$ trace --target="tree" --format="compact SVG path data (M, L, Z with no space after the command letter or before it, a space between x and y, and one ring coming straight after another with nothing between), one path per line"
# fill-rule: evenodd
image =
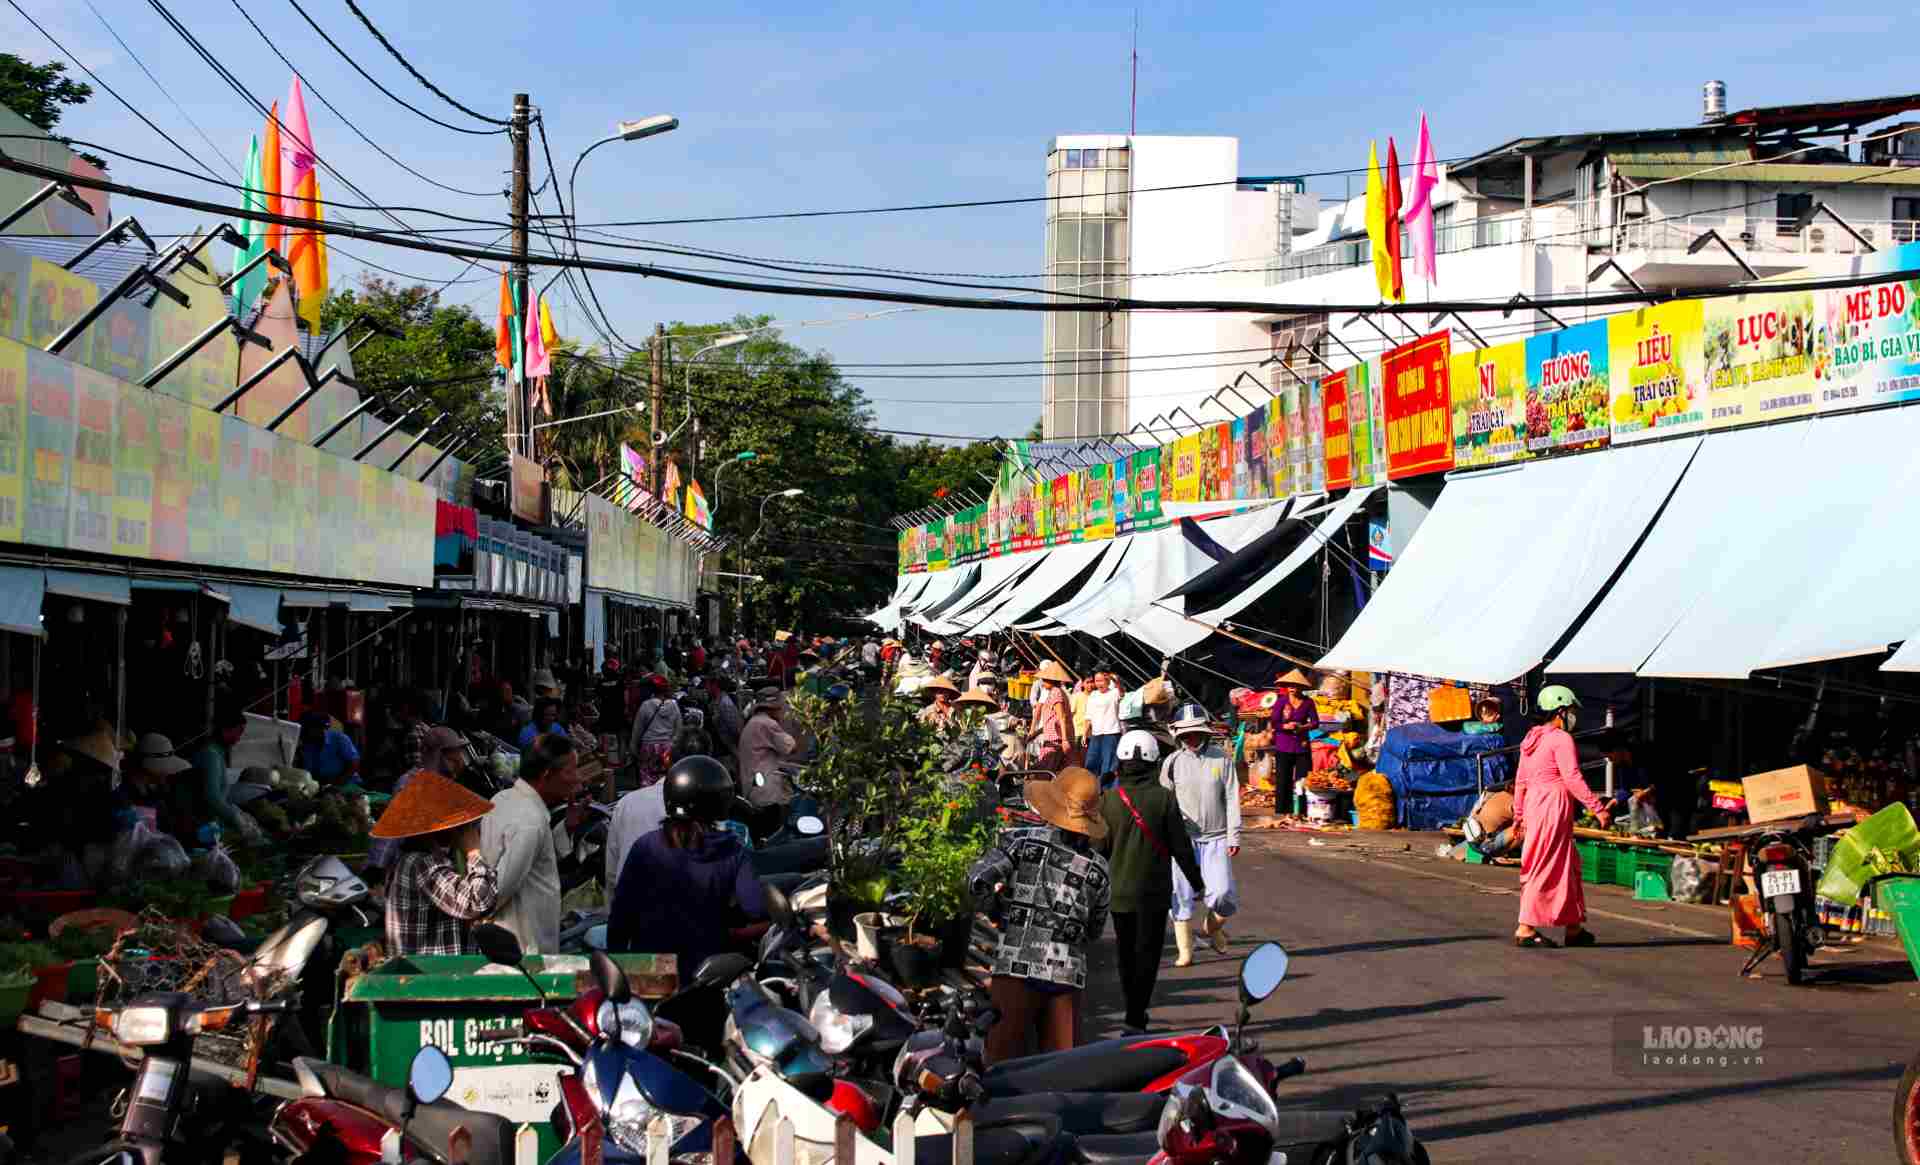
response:
M442 304L438 292L421 284L407 285L364 272L358 288L332 293L322 308L322 329L329 332L358 318L378 323L387 333L374 336L352 353L356 379L368 389L380 393L415 386L456 423L473 426L482 433L504 432L504 390L490 377L494 364L494 331L467 306ZM414 428L432 419L423 415Z
M38 66L12 53L0 53L0 101L37 127L52 134L66 107L83 105L93 94L92 86L65 77L65 64L57 61ZM108 168L105 159L82 151L79 156L102 169ZM68 143L68 139L55 134L57 140Z

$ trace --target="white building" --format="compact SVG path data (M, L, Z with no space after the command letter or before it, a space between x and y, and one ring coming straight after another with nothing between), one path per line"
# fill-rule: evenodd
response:
M1706 85L1701 121L1675 128L1518 138L1445 169L1436 197L1437 278L1431 288L1407 271L1407 300L1506 300L1517 292L1528 297L1718 285L1799 270L1832 276L1849 272L1857 255L1920 237L1920 129L1891 120L1920 106L1914 96L1724 111L1724 86ZM1269 315L1276 355L1311 376L1323 360L1340 367L1388 345L1445 326L1459 344L1501 343L1556 325L1545 314L1517 306L1511 315L1472 312L1460 319L1360 317L1347 312ZM1327 207L1312 230L1282 242L1268 279L1266 297L1278 303L1355 304L1378 300L1361 198ZM1552 316L1569 323L1632 309L1628 306L1555 309Z
M1292 202L1265 180L1240 178L1236 138L1075 135L1054 138L1047 153L1046 273L1055 301L1069 298L1064 293L1160 299L1254 299L1263 296L1265 271L1278 244L1280 207ZM1047 313L1044 317L1043 431L1049 441L1116 434L1180 405L1193 412L1201 399L1265 357L1267 329L1246 315L1136 312Z

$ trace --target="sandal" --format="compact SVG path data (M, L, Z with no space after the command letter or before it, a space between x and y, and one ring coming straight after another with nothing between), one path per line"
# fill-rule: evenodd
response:
M1513 942L1517 948L1555 948L1560 945L1543 935L1537 933L1526 937L1516 937Z
M1596 945L1597 940L1593 933L1583 930L1577 934L1565 937L1563 945L1569 948L1590 947Z

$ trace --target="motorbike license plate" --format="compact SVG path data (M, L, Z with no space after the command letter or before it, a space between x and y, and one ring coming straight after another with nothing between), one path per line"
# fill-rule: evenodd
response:
M1760 880L1762 896L1768 898L1786 894L1798 894L1801 888L1801 873L1796 869L1783 869L1764 872Z

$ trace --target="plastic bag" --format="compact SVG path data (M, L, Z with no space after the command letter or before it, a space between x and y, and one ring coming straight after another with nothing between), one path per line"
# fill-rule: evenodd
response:
M1174 699L1174 691L1172 685L1163 677L1153 677L1140 690L1143 702L1147 704L1171 704Z
M1145 717L1145 703L1142 690L1137 690L1123 694L1119 707L1119 716L1123 721Z
M1353 796L1359 829L1366 831L1385 831L1392 829L1395 818L1395 804L1392 786L1386 777L1375 770L1361 777L1356 785Z
M116 839L109 865L115 881L176 877L186 874L191 866L191 861L179 841L140 822Z
M240 869L222 844L198 854L192 861L193 874L203 880L215 891L216 895L237 893L241 878Z

